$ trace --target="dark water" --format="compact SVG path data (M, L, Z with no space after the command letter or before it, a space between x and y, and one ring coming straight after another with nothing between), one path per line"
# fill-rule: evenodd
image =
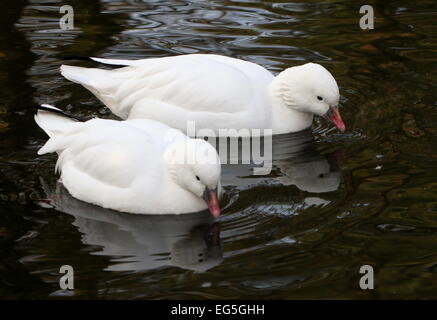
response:
M181 298L210 299L259 298L264 299L341 298L372 299L437 298L437 131L436 98L437 34L435 1L366 1L375 8L375 30L363 31L358 26L360 3L349 1L302 2L260 1L80 1L1 1L0 66L0 298L58 298L66 295L75 298ZM33 111L28 107L40 103L51 103L80 115L110 117L109 113L88 91L62 78L58 70L64 56L78 55L134 59L195 52L223 54L259 63L274 72L308 61L321 63L331 71L339 84L342 96L342 113L348 129L343 135L322 121L316 121L311 132L276 137L274 169L268 177L250 177L250 168L242 165L223 167L224 213L215 223L207 215L197 214L175 217L134 216L103 210L73 199L56 182L54 171L55 155L37 156L36 152L47 138L33 122ZM75 10L75 31L59 31L59 5L71 3ZM68 293L59 290L59 267L65 264L73 265L75 272L75 290ZM375 290L361 290L359 268L366 263L374 267Z

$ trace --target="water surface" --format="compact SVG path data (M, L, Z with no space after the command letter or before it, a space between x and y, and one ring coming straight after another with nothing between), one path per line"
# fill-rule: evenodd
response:
M53 0L16 1L0 4L1 33L0 38L0 298L68 298L164 299L168 298L221 299L252 298L256 299L353 298L360 299L437 298L437 194L436 65L437 12L434 1L366 1L375 8L375 30L362 31L358 26L360 3L343 0L325 1L203 1L189 0L167 1L75 1L75 30L59 31L59 8L64 2ZM54 173L55 155L38 156L36 152L47 138L34 122L32 104L50 103L79 115L111 117L110 113L88 91L62 78L58 70L65 56L95 56L128 59L166 56L185 53L216 53L244 59L260 64L275 73L288 67L310 61L323 64L331 71L340 86L342 113L348 130L341 134L322 120L315 121L311 132L275 137L273 171L267 176L250 176L251 167L243 165L223 167L223 215L215 222L203 213L177 217L134 216L102 209L73 199L57 182ZM75 268L75 290L68 293L59 290L59 267L66 263ZM359 287L359 267L365 264L373 265L375 272L375 290L362 291ZM93 66L89 63L71 61L78 65Z

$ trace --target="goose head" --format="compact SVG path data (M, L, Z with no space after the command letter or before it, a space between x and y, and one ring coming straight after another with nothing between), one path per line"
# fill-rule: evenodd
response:
M283 105L294 110L307 114L312 114L320 116L333 123L342 133L345 129L345 125L340 115L338 106L339 102L339 88L334 78L329 71L319 64L313 63L306 63L306 64L289 68L277 75L273 83L273 93L281 100Z
M221 169L220 160L216 150L213 146L204 140L198 139L187 139L181 142L178 142L168 148L165 153L164 157L167 164L170 175L174 182L187 191L191 192L195 196L203 199L206 203L212 215L216 218L220 215L219 199L220 193L220 183Z

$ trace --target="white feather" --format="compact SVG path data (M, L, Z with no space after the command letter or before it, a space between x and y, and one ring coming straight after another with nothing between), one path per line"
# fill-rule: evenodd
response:
M284 71L280 81L274 81L275 77L268 70L254 63L228 57L210 54L192 54L178 56L130 61L110 59L91 58L98 62L114 65L125 65L126 67L113 70L92 69L67 66L61 66L62 75L70 80L81 84L88 89L118 116L124 119L143 118L158 120L185 132L188 120L195 121L197 129L207 128L212 129L217 133L219 129L273 129L274 133L281 133L299 131L310 126L313 118L311 111L304 108L296 108L288 96L286 100L282 99L285 90L294 83L287 83L288 74L300 69L291 68ZM321 90L334 87L338 89L336 83L324 75L329 72L323 68L310 68L308 63L305 68L310 78L316 81L301 81L307 86L296 94L309 95L318 103L315 93L306 92L307 87L322 87Z
M143 119L121 121L94 119L84 122L79 122L40 110L35 118L37 122L49 135L50 139L38 153L57 152L59 156L56 167L60 170L62 183L75 198L107 208L130 213L149 213L153 214L194 212L204 210L207 206L204 200L192 191L199 187L192 171L199 168L197 162L191 167L172 167L165 161L164 156L168 149L179 147L179 143L194 141L200 144L204 144L213 149L207 142L190 139L180 132L156 121ZM218 185L220 176L220 165L218 161L203 171L202 181L207 181L215 187ZM184 169L188 174L180 175ZM170 170L176 170L175 175Z

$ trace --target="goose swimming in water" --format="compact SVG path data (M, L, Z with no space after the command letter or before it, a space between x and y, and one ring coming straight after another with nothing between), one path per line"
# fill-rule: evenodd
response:
M77 121L65 116L61 110L48 105L43 105L35 116L36 123L48 134L49 139L37 154L58 152L56 170L61 172L61 181L74 198L103 207L119 211L138 214L176 214L197 212L208 208L214 217L218 217L220 213L218 198L220 194L220 179L221 169L216 150L207 142L203 140L189 138L181 132L157 121L144 119L117 121L97 118L83 122Z
M286 69L276 76L260 65L239 59L211 54L189 54L176 56L135 60L125 60L90 58L94 61L105 64L123 66L114 70L108 70L62 65L61 72L64 77L87 88L116 115L123 119L131 119L144 118L157 120L186 133L188 121L194 121L196 129L213 129L216 135L220 135L219 129L272 129L273 134L289 133L303 130L311 126L314 115L323 117L334 124L341 131L345 131L345 125L339 113L339 89L334 78L328 70L316 63L308 63Z

